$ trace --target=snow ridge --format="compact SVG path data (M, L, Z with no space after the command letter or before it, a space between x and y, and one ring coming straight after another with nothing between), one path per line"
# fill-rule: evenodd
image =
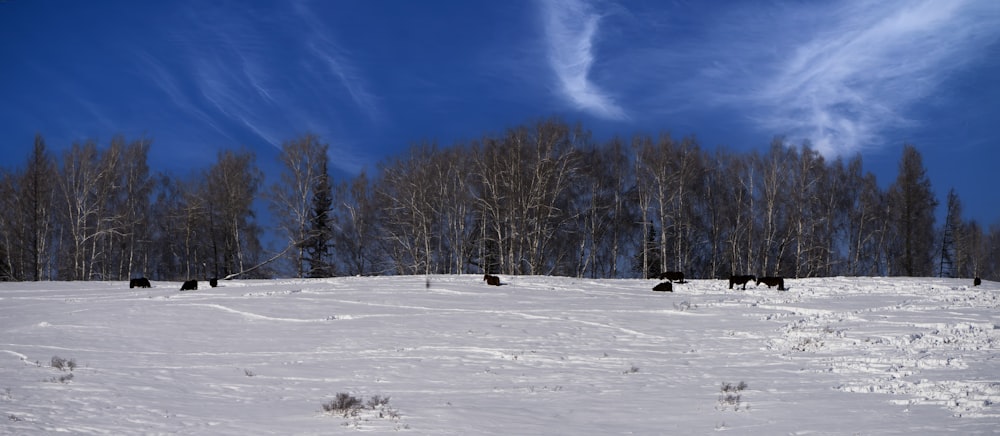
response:
M419 434L698 434L729 429L741 434L846 433L993 434L1000 414L1000 321L1000 284L988 282L974 288L969 280L920 278L860 278L786 279L787 292L762 287L731 291L724 280L688 280L668 294L651 291L654 281L581 279L552 277L502 277L504 287L487 286L478 275L232 281L213 289L178 293L179 283L154 283L153 289L130 290L121 282L0 283L0 413L7 418L0 434L76 433L323 434L339 431L413 431ZM323 406L342 394L366 398L392 398L391 410L373 407L331 414ZM78 364L70 370L50 366L55 353Z

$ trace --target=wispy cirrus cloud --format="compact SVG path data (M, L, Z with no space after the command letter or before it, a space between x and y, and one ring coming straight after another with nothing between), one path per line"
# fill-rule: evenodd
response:
M171 103L185 114L192 116L202 124L209 127L213 131L228 139L232 139L216 120L203 110L187 95L177 77L169 71L163 63L145 51L140 50L136 54L137 63L145 72L145 76L153 86L168 97Z
M886 132L902 127L916 127L921 121L911 116L915 106L933 94L944 81L970 64L983 60L986 48L1000 37L1000 4L994 2L936 1L860 2L796 5L778 9L758 20L747 19L738 26L720 28L721 35L746 38L758 49L749 52L746 40L733 44L734 51L725 51L735 60L724 60L722 69L742 76L729 76L736 85L716 89L716 101L731 105L746 105L755 109L750 117L761 129L812 142L813 148L827 155L849 154L886 143Z
M314 61L318 62L326 73L347 92L356 106L372 121L378 121L381 117L381 112L377 97L370 89L364 76L361 71L351 60L351 54L339 44L337 44L327 28L308 7L306 2L298 2L293 5L299 20L304 24L304 28L308 30L308 38L303 41Z
M197 82L203 96L220 113L241 125L274 147L279 147L283 138L279 137L281 113L274 111L275 103L265 91L248 72L246 65L234 65L241 68L234 69L231 62L208 58L202 58L195 65Z
M721 118L717 124L733 127L735 120L767 136L782 135L792 142L809 141L813 148L828 156L843 155L898 144L901 139L935 121L924 118L923 106L937 105L955 85L955 78L982 63L993 62L1000 36L1000 2L967 0L880 2L852 0L835 2L777 2L709 8L687 4L651 6L628 5L628 13L606 17L606 32L614 35L621 49L608 55L607 63L616 65L617 87L638 116L699 128L704 119Z
M599 27L601 16L594 12L589 4L582 0L547 0L542 3L542 10L547 60L555 75L559 92L576 108L605 119L624 119L626 115L623 109L593 82L590 75L594 59L593 46Z
M153 53L145 49L137 50L147 80L168 96L171 103L195 121L231 140L238 137L280 148L283 142L305 133L317 134L332 147L340 158L331 162L344 172L357 173L369 159L353 148L345 126L358 119L379 123L380 113L378 98L370 91L361 68L356 65L349 53L338 45L328 28L305 1L273 6L263 5L266 10L200 7L181 17L187 26L184 31L172 35L168 42L172 50Z

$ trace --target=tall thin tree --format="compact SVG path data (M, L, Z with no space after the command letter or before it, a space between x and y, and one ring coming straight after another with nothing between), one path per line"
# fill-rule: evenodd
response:
M961 203L955 190L951 189L948 195L945 222L941 230L941 249L939 257L938 277L955 277L959 266L955 263L961 261L961 251L960 253L961 243L956 239L961 239L962 224L961 215Z
M930 276L932 272L932 265L934 241L934 211L938 203L933 194L930 181L926 174L921 155L913 145L908 144L904 146L897 179L889 189L889 203L896 244L895 251L898 255L893 262L893 272L900 275L913 276Z
M306 261L309 265L309 277L329 277L334 274L330 257L330 252L332 248L333 232L331 219L333 200L333 193L327 166L328 159L325 152L319 155L319 161L316 166L318 171L313 189L312 206L309 222L310 226L304 245L306 250Z
M30 269L28 279L35 281L43 279L43 271L48 259L48 244L51 234L51 217L55 188L54 182L56 173L55 161L47 151L43 137L39 134L35 136L33 150L21 183L21 192L17 197L21 203L21 211L28 214L26 233L27 239L25 246L28 258L28 265Z
M289 256L297 277L304 277L307 272L305 263L306 251L305 241L309 238L309 231L314 193L318 178L324 172L319 169L320 159L326 159L328 145L322 142L315 135L307 134L299 138L283 143L278 158L282 166L278 181L272 185L267 193L270 209L288 245L293 247Z

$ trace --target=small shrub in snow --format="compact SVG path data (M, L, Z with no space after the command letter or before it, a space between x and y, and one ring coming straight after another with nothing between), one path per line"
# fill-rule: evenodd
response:
M372 409L375 409L380 407L385 406L389 403L390 397L383 397L379 395L375 395L370 398L366 404L366 406Z
M323 404L322 405L324 411L330 413L342 413L346 415L352 410L361 407L361 400L347 393L338 393L335 398L335 399Z
M74 359L64 359L58 356L53 356L50 362L50 366L59 370L62 371L67 369L71 371L76 368L76 363Z
M247 377L254 377L256 374L252 371L249 369L244 369L244 372Z
M631 374L638 373L640 369L637 366L633 365L631 367L623 372L625 374Z
M739 411L742 402L741 393L743 390L747 389L748 385L742 381L735 385L727 382L723 382L720 391L718 410L725 410L732 407L734 411Z
M389 406L390 397L378 395L371 396L363 405L361 400L349 394L339 392L334 399L322 405L324 411L331 414L341 415L345 418L350 418L342 424L348 427L352 425L356 428L360 428L363 423L370 423L375 419L388 419L394 421L398 431L400 416L399 412ZM401 428L408 428L407 425Z
M816 338L807 337L805 338L801 338L797 344L792 346L792 350L801 352L814 351L819 349L824 346L824 342Z
M58 377L54 377L44 381L55 383L69 383L74 377L73 373L71 373Z

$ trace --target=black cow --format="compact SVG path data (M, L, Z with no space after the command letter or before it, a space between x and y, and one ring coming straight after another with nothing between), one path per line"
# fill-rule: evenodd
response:
M653 287L653 291L664 292L672 292L672 284L669 280L665 282L659 283L659 284Z
M140 278L135 278L130 280L129 288L150 288L151 285L148 279L144 277Z
M198 289L198 284L197 280L188 280L183 283L180 289L181 291L196 290Z
M212 278L210 279L209 280L210 286L213 288L218 286L218 282L217 278Z
M981 277L975 277L974 280L974 286L980 286L982 282L980 278Z
M785 290L783 278L781 277L762 277L756 280L756 284L758 287L760 283L766 284L768 288L776 285L778 290Z
M484 281L486 281L488 285L499 286L501 285L499 277L488 274L484 274Z
M677 271L670 271L661 273L658 277L661 280L668 280L672 282L684 283L684 273Z
M742 289L745 290L746 285L748 282L756 280L756 277L753 275L732 275L729 279L729 289L733 289L734 284L738 285L742 285Z

